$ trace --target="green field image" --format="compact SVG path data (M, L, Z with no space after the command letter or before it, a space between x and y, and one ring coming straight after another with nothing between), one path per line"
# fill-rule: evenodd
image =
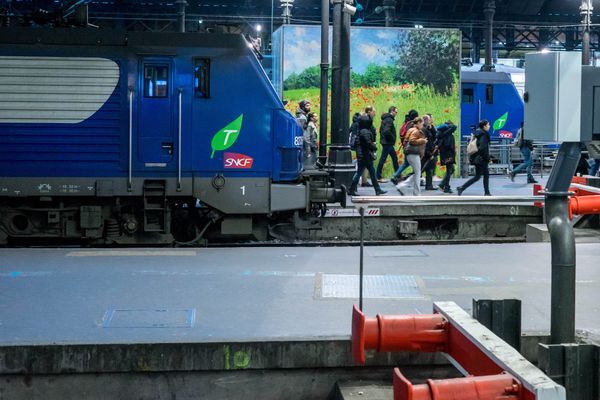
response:
M362 112L366 106L372 105L376 111L375 125L379 135L380 120L381 115L386 112L391 105L398 107L399 113L396 119L396 126L398 131L404 120L404 115L411 109L417 109L420 114L431 113L436 125L450 120L458 124L459 114L459 105L455 102L449 101L447 96L436 94L431 91L429 87L424 87L406 84L398 86L385 86L381 88L351 88L351 111L350 118L357 112ZM294 115L299 102L304 99L308 99L312 104L312 110L318 113L320 109L320 94L318 88L284 90L284 99L289 101L285 108ZM384 177L391 177L394 173L391 159L388 157L383 172ZM398 142L396 146L399 162L403 162L404 156ZM445 172L445 167L438 165L437 174L442 176ZM330 116L331 109L329 100L329 107L328 116ZM452 91L459 92L456 85ZM329 133L327 143L331 143ZM350 128L351 118L347 124ZM379 156L382 151L377 151ZM375 165L379 162L377 158ZM378 144L378 149L382 147Z
M348 127L355 112L363 112L366 106L373 106L377 112L374 123L379 135L382 114L386 113L390 106L397 106L396 129L400 129L409 110L416 109L421 116L427 113L432 115L435 126L450 120L458 126L460 114L459 78L460 64L460 33L454 30L390 29L352 28L350 111ZM312 112L320 113L319 27L291 27L284 31L283 64L283 99L287 101L286 108L294 116L300 100L310 100ZM391 160L388 156L383 172L383 177L390 178L394 172ZM405 158L398 142L396 148L400 164ZM436 174L441 177L445 172L445 168L438 165ZM331 112L331 101L329 100L328 119ZM455 135L458 144L458 129Z

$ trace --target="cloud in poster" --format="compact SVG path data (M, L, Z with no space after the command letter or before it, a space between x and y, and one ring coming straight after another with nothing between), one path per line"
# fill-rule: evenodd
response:
M319 65L320 61L320 53L321 49L320 42L316 40L304 41L297 40L288 42L285 48L285 63L284 80L293 73L299 73L312 66ZM303 36L295 36L299 38Z
M378 46L373 43L360 43L359 45L358 43L358 47L359 57L363 57L369 61L374 61L377 59L378 55Z
M381 30L377 30L376 37L382 40L390 40L395 38L395 37L394 33L387 31Z

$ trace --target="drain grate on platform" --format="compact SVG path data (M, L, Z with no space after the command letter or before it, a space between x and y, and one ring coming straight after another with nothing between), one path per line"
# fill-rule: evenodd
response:
M427 254L420 250L388 250L382 249L380 250L371 248L367 248L367 254L372 257L428 257Z
M420 299L424 297L421 292L414 276L410 275L366 275L364 278L364 289L363 294L364 298L379 299ZM359 275L328 274L322 274L318 277L317 288L317 298L336 298L353 299L359 297Z
M173 310L161 309L139 310L115 309L109 309L105 314L103 321L103 328L190 328L194 325L196 309L187 309Z

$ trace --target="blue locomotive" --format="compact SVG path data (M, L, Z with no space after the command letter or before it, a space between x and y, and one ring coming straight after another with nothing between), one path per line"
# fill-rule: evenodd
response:
M95 243L159 243L194 240L208 235L265 237L269 224L302 219L322 211L325 203L345 200L343 191L332 189L326 172L302 172L302 131L283 106L256 57L242 36L225 34L112 32L83 29L10 29L0 30L0 244L14 238L83 238Z
M488 119L494 129L490 132L492 140L509 139L515 139L524 117L524 103L509 74L505 72L488 72L468 71L463 68L461 75L461 135L462 139L468 138L481 119Z
M492 125L493 129L490 133L492 140L513 139L517 137L517 132L521 126L525 110L525 106L518 90L512 80L508 71L524 71L517 68L498 66L496 72L478 72L479 65L475 64L473 68L461 67L461 139L469 138L472 132L482 119L487 119Z

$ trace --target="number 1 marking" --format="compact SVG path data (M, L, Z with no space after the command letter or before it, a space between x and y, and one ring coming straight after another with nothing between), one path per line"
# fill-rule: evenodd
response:
M246 190L245 186L244 186L240 187L240 188L242 192L242 195L245 196L245 188Z

